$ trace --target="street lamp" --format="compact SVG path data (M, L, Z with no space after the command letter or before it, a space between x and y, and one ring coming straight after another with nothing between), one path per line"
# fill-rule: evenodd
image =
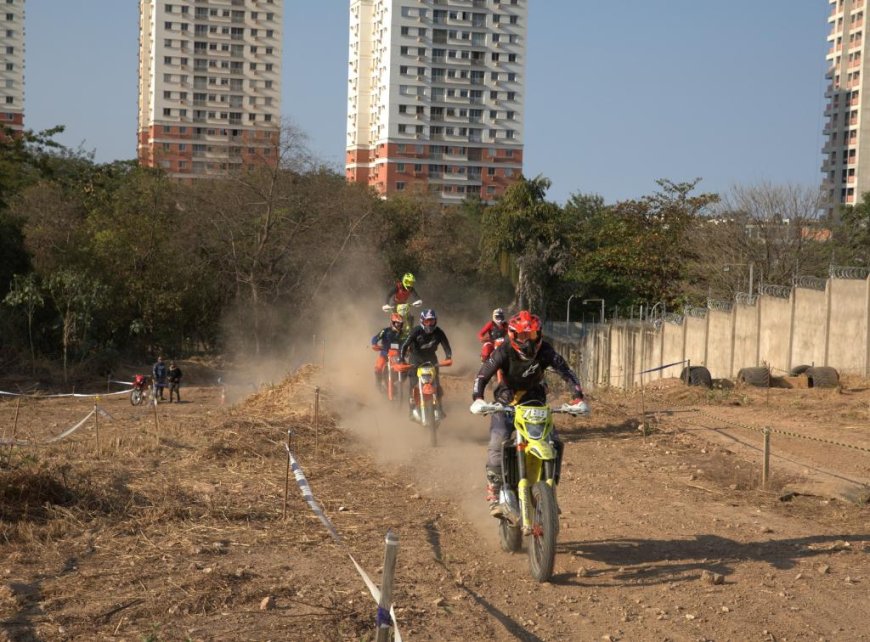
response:
M736 264L734 263L728 263L723 266L723 271L727 272L730 271L730 267L748 266L749 270L749 288L748 293L751 297L753 293L754 277L754 262L747 263L749 264L743 263Z
M584 299L583 302L584 304L596 302L600 302L601 306L600 317L600 323L603 324L605 320L605 300L602 298L591 298L589 299Z

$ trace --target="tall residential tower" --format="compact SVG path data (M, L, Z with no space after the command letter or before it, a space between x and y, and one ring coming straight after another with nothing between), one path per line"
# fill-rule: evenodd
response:
M172 177L183 178L223 175L234 170L249 169L261 164L276 164L280 130L282 0L140 0L139 109L138 155L141 165L164 168Z
M25 27L24 23L25 9L25 0L1 0L0 5L0 26L3 36L0 40L0 124L19 131L23 129L24 105L24 63Z
M521 176L523 153L523 117L527 15L527 0L350 0L350 40L346 170L347 180L371 185L383 196L423 189L437 194L443 203L457 203L469 195L492 201Z
M863 55L865 29L867 25L866 0L829 0L830 12L828 19L830 24L827 79L829 83L825 94L827 101L825 113L827 120L824 131L826 139L822 169L824 176L823 185L831 211L844 204L857 204L864 192L870 191L870 121L865 121L862 111L862 102L870 88L867 77L863 72L865 65Z

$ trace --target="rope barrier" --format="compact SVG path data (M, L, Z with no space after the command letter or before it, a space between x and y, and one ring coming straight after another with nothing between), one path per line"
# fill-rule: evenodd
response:
M107 393L92 393L88 394L82 393L66 393L47 395L20 393L16 393L5 391L0 391L0 396L24 397L36 399L67 398L84 398L101 397L130 394L131 390L124 390L122 391Z
M4 437L0 438L0 445L31 446L37 446L46 445L57 442L67 437L75 432L91 418L94 414L96 410L91 410L85 417L74 426L55 436L46 440L38 442L27 440L22 440ZM111 420L111 416L101 410L97 409L102 414Z
M381 595L380 591L369 576L353 557L344 541L315 498L301 467L287 444L284 444L293 474L304 499L310 508L327 530L331 537L346 553L369 590L376 603L380 602ZM391 620L394 632L394 640L398 642L402 641L395 615L395 612L391 604L389 612L389 620L386 619L385 615L379 607L377 615L377 624L381 624Z

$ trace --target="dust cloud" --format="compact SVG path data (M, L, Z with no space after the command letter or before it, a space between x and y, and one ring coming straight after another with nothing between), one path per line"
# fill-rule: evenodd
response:
M329 412L338 416L341 427L355 438L383 470L407 476L409 497L417 492L457 502L484 538L497 546L496 521L490 517L484 497L486 449L489 436L489 420L473 416L468 412L473 379L480 365L478 331L490 318L494 306L486 294L461 292L455 287L435 292L427 291L425 278L417 281L424 308L436 308L438 322L451 343L454 365L442 370L442 382L445 389L444 406L447 416L439 428L439 447L432 448L423 427L408 418L407 389L402 402L392 404L377 390L374 375L375 353L370 346L372 337L389 324L389 315L381 309L392 280L372 267L378 263L358 257L345 262L325 284L320 295L306 306L310 322L284 345L274 345L261 357L240 359L227 378L237 385L227 389L231 399L245 396L263 384L277 383L305 362L322 366L318 384L322 387ZM420 310L414 308L415 322Z

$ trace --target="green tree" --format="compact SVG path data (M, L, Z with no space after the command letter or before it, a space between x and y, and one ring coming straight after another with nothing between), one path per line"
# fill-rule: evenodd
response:
M31 373L35 372L35 352L32 329L35 310L44 305L44 297L37 278L33 272L26 275L17 274L13 277L11 287L3 302L8 306L24 308L27 321L28 336L31 358Z
M61 317L62 328L63 373L65 384L68 380L68 355L70 347L84 342L94 313L105 304L106 289L102 283L86 274L68 269L62 269L50 275L47 288Z
M558 205L544 199L552 181L542 176L531 179L523 178L508 188L502 199L484 212L482 247L484 259L491 263L498 263L503 274L512 276L515 284L515 305L519 308L543 312L548 286L569 267L570 253L568 243L573 231L572 222Z

